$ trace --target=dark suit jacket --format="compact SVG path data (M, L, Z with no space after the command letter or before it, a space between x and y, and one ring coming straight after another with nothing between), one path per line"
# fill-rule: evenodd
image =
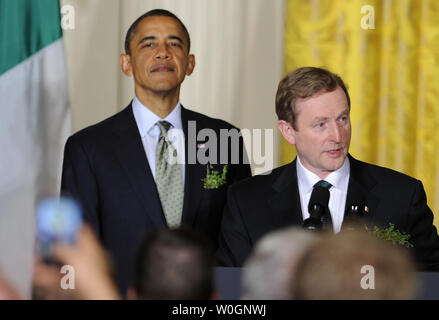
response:
M303 222L297 179L296 160L289 164L275 169L269 175L258 175L240 182L231 187L228 192L228 197L221 228L217 258L220 264L226 266L241 267L248 256L256 242L268 232L284 227L294 225L302 226ZM421 270L439 270L439 239L436 229L433 224L433 214L427 205L425 192L420 181L398 172L359 161L349 156L350 162L350 177L346 204L350 203L350 199L355 192L361 192L370 211L364 215L364 223L372 226L387 227L389 222L395 224L395 228L411 235L410 242L414 245L413 252Z
M93 228L104 246L111 254L115 264L118 287L123 295L132 282L134 262L139 244L150 231L157 229L167 227L156 187L134 117L131 105L115 115L97 124L80 131L69 138L65 147L61 191L78 199L83 207L84 218ZM181 115L186 141L185 191L182 224L200 230L212 240L214 247L216 247L222 215L225 203L227 187L238 180L251 176L250 166L243 163L245 151L240 158L240 164L230 164L228 169L227 184L212 190L204 190L202 180L206 175L207 165L198 163L188 164L188 152L196 152L197 143L204 141L188 140L188 121L196 121L196 132L206 128L213 129L219 138L219 129L231 129L235 127L224 121L210 118L182 107ZM218 164L213 167L221 171L224 165Z

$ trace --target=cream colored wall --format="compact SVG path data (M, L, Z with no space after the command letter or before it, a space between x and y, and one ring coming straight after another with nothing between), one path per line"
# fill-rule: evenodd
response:
M178 15L186 25L191 35L192 51L196 56L197 64L194 72L182 85L181 102L189 108L230 122L241 128L256 129L272 129L274 134L273 166L276 167L278 162L278 137L274 107L274 98L278 83L281 77L283 61L283 18L284 0L137 0L62 0L61 5L72 5L75 9L75 30L64 30L69 78L69 83L74 132L104 119L125 107L133 97L133 88L132 79L124 76L119 68L119 55L123 50L123 44L126 31L132 22L143 13L154 8L163 8L168 9ZM256 174L264 171L260 167L255 170ZM250 140L246 139L247 149L250 145Z
M118 96L119 76L120 72L118 64L119 58L119 0L68 0L61 1L62 5L69 4L75 8L75 30L64 30L69 87L73 124L73 132L95 123L113 114L119 110Z

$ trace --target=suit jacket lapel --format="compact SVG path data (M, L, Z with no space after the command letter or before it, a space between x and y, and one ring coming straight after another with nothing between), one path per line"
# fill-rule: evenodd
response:
M292 163L288 164L273 184L272 189L272 193L269 199L269 205L273 211L272 221L276 227L290 225L303 225L303 219L297 180L296 159Z
M274 224L293 225L291 224L303 225L303 217L301 209L300 194L299 194L297 177L296 160L294 161L285 167L285 168L273 184L272 189L273 191L269 199L269 204L274 213L272 218ZM367 171L367 166L349 155L350 165L350 176L347 195L345 212L347 207L352 202L354 193L359 193L363 194L368 211L364 215L364 222L372 221L374 215L379 202L379 199L370 192L376 184L376 180L371 177Z
M152 223L157 227L163 227L166 223L155 184L148 162L138 129L134 117L131 104L121 113L121 120L117 122L113 129L117 137L115 140L116 153L120 163L132 185L135 194L147 212L147 216L150 218Z
M371 221L374 215L379 202L379 199L370 192L376 184L376 180L368 174L367 169L367 165L355 159L349 155L350 167L350 176L347 195L345 213L347 208L352 202L354 193L358 193L362 194L365 201L366 210L363 219L365 223Z
M188 162L189 155L196 156L192 153L197 152L196 139L198 131L203 129L202 124L196 119L192 117L190 112L182 106L181 109L181 113L183 129L185 136L185 173L184 200L182 220L182 224L193 225L197 212L201 196L199 192L201 181L205 172L205 167L197 162L194 164ZM189 132L188 121L196 121L196 132ZM189 134L194 135L189 137Z

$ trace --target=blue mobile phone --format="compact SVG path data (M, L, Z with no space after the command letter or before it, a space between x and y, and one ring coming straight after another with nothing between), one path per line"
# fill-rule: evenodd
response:
M67 197L61 197L57 198L44 198L37 204L36 213L36 224L37 246L37 250L40 256L45 260L50 260L53 253L53 245L55 242L74 243L76 239L77 232L82 225L82 215L81 208L78 202L71 198Z

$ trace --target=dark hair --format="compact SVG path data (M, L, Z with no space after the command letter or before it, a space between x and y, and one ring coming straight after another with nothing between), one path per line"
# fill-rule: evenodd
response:
M297 115L295 103L297 99L310 97L321 91L333 92L338 87L342 88L346 96L350 111L350 98L346 87L341 77L323 68L309 67L303 67L294 70L286 75L279 84L276 96L276 112L279 120L284 120L291 124L295 130L297 130L296 121Z
M128 30L125 39L125 54L131 54L130 44L133 37L136 32L138 24L144 19L154 16L163 16L170 17L178 21L188 41L188 52L190 52L190 45L191 43L189 33L187 29L181 20L174 14L167 10L161 9L155 9L147 12L141 16L135 21L133 23Z
M148 235L140 247L137 256L134 285L139 299L201 299L206 300L211 298L214 289L213 280L214 257L213 250L206 238L194 230L185 228L178 229L163 229L155 231Z

